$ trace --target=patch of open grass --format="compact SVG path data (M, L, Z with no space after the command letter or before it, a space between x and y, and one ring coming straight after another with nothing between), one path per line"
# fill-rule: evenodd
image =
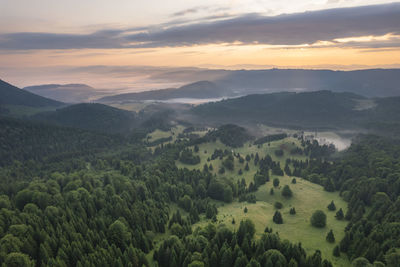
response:
M207 161L207 159L211 157L215 149L227 150L236 153L238 153L244 158L249 155L258 153L260 158L265 157L267 154L271 156L274 161L279 161L282 169L285 165L286 158L290 158L300 160L306 160L306 156L294 155L290 155L290 150L296 146L300 146L300 142L294 138L287 138L282 140L272 142L268 145L267 143L259 146L255 145L250 142L245 143L242 147L234 149L223 144L218 140L215 142L210 142L199 145L199 152L197 152L201 160L199 164L193 165L184 164L178 161L176 163L179 168L198 169L202 169L205 164L212 164L213 168L212 172L218 175L218 171L222 164L222 160L218 159ZM229 170L225 168L226 173L222 175L236 179L245 179L248 186L253 180L254 175L259 167L254 164L254 159L253 157L249 163L249 171L245 171L246 160L243 164L235 157L234 160L234 170ZM278 149L284 149L284 156L277 158L273 152ZM238 175L239 169L242 169L243 173L242 175ZM193 146L192 148L194 152Z

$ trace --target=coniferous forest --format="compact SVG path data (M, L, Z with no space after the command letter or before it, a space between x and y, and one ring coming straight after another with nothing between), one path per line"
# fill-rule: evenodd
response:
M176 161L197 165L199 159L193 156L192 145L203 143L205 139L177 139L173 142L159 144L150 149L148 142L142 141L147 131L123 136L28 122L16 119L2 119L0 206L0 260L4 266L242 266L333 266L330 261L322 257L318 249L308 254L301 244L281 239L278 233L267 227L264 233L256 235L256 230L251 218L235 222L237 226L236 231L217 221L218 209L215 201L230 203L237 200L251 202L256 200L252 195L262 184L271 183L270 174L283 175L282 167L269 156L264 157L254 156L258 170L253 182L248 185L243 181L233 182L211 172L208 165L201 170L176 167ZM348 221L343 240L337 240L333 255L346 255L352 263L363 262L396 266L400 256L400 142L387 138L361 134L340 157L328 159L333 152L331 147L319 145L315 142L303 141L301 151L310 156L307 161L291 162L296 176L322 185L327 192L337 191L348 204L347 213L336 213L337 219ZM250 161L251 157L231 156L229 151L221 151L218 157L224 158L223 164ZM207 134L217 140L221 131L224 140L235 140L236 133L233 126L229 126L233 131L222 130ZM286 198L291 198L293 193L287 184L281 194ZM278 210L274 223L286 223ZM201 220L207 220L203 226L193 226ZM333 232L326 238L334 242ZM274 186L279 187L279 179L275 178ZM297 214L293 207L289 213ZM237 128L243 137L243 129ZM291 186L297 182L294 178Z

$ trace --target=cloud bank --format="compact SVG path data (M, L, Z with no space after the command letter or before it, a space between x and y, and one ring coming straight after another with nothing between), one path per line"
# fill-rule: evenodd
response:
M314 44L323 41L337 43L336 39L363 36L382 36L387 34L400 35L400 3L357 7L332 9L274 16L265 16L258 14L250 14L234 17L219 18L218 20L201 20L184 25L166 24L135 29L107 29L87 34L39 33L28 32L0 34L0 49L5 50L75 49L105 49L173 47L215 44L241 44L292 45ZM359 46L367 48L374 48L379 47L379 42L371 42L371 46L366 42ZM384 47L400 47L398 40L394 42L386 42ZM192 10L173 15L177 16L196 11Z

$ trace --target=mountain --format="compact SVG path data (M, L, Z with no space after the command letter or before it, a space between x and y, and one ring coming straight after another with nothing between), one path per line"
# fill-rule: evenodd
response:
M53 111L40 113L31 117L33 118L31 119L40 121L59 125L63 126L72 127L100 132L115 133L120 133L132 130L135 124L135 114L132 112L111 107L106 105L94 103L83 103L79 104L73 105Z
M37 95L22 89L20 89L0 79L0 105L13 105L33 107L37 108L40 107L56 107L64 105L64 103L47 98Z
M31 86L23 88L23 89L33 93L67 103L75 103L86 102L95 97L99 95L99 92L95 89L87 85L83 84L67 84L63 85L57 84L48 84L42 85Z
M223 88L229 88L231 95L245 95L259 93L268 93L286 91L310 91L329 90L335 92L350 92L368 97L377 97L400 96L400 69L376 69L349 71L315 70L293 69L270 69L268 70L247 70L227 71L217 79L213 80L214 83Z
M179 88L173 88L157 90L148 91L135 93L130 93L122 94L111 96L107 96L99 99L98 102L106 103L113 102L137 101L148 100L165 100L179 98L216 98L224 96L226 94L222 88L218 86L214 83L207 81L201 81L185 85Z

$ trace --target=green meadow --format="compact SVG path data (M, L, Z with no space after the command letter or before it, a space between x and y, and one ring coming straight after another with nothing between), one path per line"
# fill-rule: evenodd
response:
M323 187L300 178L296 178L296 184L292 184L292 177L285 176L280 177L271 175L270 181L263 185L255 192L257 203L253 204L235 201L228 204L216 201L218 208L217 223L222 223L233 229L237 228L241 219L250 218L255 224L258 237L262 234L267 226L278 232L281 238L290 240L292 242L301 242L307 253L312 253L318 248L321 252L323 257L328 259L336 266L351 266L344 254L339 259L332 255L333 248L338 244L343 237L347 221L339 221L334 217L336 212L327 210L327 206L333 199L337 209L342 208L346 212L347 203L341 198L337 192L332 193L324 191ZM199 150L196 154L200 156L201 162L195 165L189 165L176 161L177 167L192 169L202 169L204 164L213 164L213 173L219 177L218 170L222 163L219 158L208 161L215 149L226 149L244 156L258 153L260 158L269 154L274 161L279 161L283 169L287 158L305 160L306 156L290 155L290 149L301 144L294 138L287 138L258 146L248 142L243 147L233 149L224 145L219 141L206 143L199 145ZM254 158L249 163L249 171L244 170L246 161L241 164L235 157L233 170L228 170L222 175L230 179L234 180L245 178L247 186L252 181L258 167L254 165ZM321 229L311 226L310 217L315 210L323 210L327 216L327 226ZM279 225L271 220L276 210L273 205L277 201L283 203L283 207L280 211L282 214L284 223ZM292 197L287 199L280 194L284 185L289 185L293 193ZM326 235L332 228L336 240L333 244L326 242ZM201 221L193 226L203 226L211 222L203 216ZM272 184L272 180L276 177L280 180L280 185L276 189ZM281 157L276 157L274 151L278 149L282 149L285 154ZM296 215L289 215L290 207L295 207ZM274 194L270 195L270 188L274 188ZM243 172L242 176L238 174L240 168ZM243 211L246 206L249 212ZM232 219L236 221L232 225Z

